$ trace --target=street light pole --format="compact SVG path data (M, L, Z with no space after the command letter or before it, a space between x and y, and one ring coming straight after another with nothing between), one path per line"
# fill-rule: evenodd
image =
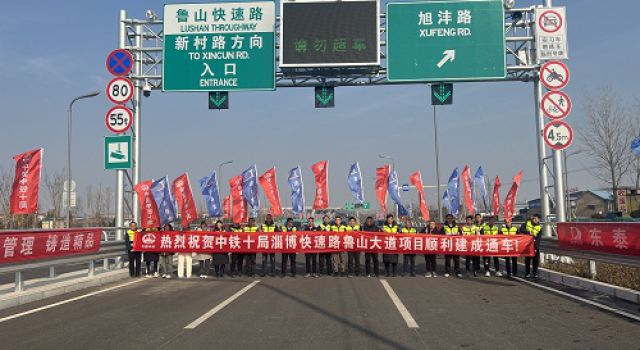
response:
M227 165L233 163L233 160L229 160L219 164L218 168L218 172L216 178L216 185L218 188L219 193L222 194L221 189L219 185L219 180L221 177L222 166Z
M72 131L72 109L75 102L82 99L94 97L99 95L101 91L95 91L90 93L76 97L70 103L68 107L68 128L67 163L67 206L66 227L69 228L71 224L71 185L72 181L71 160L71 153Z
M436 168L437 196L437 200L439 217L439 221L443 223L443 214L441 201L440 182L439 152L438 135L437 122L436 107L434 104L433 109L433 113L434 135L435 156Z

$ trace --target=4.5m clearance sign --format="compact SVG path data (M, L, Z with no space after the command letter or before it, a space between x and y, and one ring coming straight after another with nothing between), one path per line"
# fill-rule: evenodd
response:
M163 91L229 91L252 90L275 90L275 5L273 1L247 2L205 4L173 4L164 6L164 40Z

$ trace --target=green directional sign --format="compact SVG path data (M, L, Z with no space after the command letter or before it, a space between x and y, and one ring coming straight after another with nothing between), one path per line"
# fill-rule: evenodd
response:
M346 202L344 208L345 210L349 210L362 209L366 210L370 209L370 202L365 202L361 204L357 203Z
M132 165L131 155L132 153L132 141L131 136L127 135L123 136L111 136L105 137L104 149L105 153L104 164L105 170L124 169L131 169Z
M258 2L230 2L207 4L167 4L164 8L164 32L163 91L220 91L275 90L275 4L272 0Z
M314 97L315 95L315 108L333 108L335 105L335 100L334 87L330 86L316 86L314 90L315 90Z
M448 105L452 104L453 94L453 84L441 83L437 84L431 84L431 99L432 105Z
M503 2L499 0L453 0L449 1L429 1L387 4L387 77L389 81L465 81L495 79L500 79L506 77L506 60L504 30L504 15Z
M229 96L228 92L222 91L217 91L213 92L209 92L208 99L209 109L221 110L222 109L229 109Z

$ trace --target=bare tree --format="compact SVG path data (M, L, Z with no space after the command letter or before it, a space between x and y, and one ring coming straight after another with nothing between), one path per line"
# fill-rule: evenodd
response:
M56 171L52 173L45 173L45 185L51 201L52 209L54 220L59 218L61 215L62 207L63 205L62 200L64 189L65 176L62 171Z
M0 167L0 208L2 211L1 221L0 226L4 225L8 226L11 221L10 208L10 196L12 185L12 169L7 169Z
M593 165L591 171L595 177L611 185L613 191L615 211L617 209L617 191L623 178L628 172L632 165L632 154L629 147L632 139L632 129L629 114L620 98L611 87L605 87L598 92L598 96L588 95L586 99L586 126L578 131L582 146L582 150L591 158Z

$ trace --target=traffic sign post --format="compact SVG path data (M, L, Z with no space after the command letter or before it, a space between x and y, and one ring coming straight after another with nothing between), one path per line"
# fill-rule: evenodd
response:
M132 69L134 61L132 56L130 52L126 50L122 49L118 49L113 51L107 56L106 65L107 69L112 75L117 76L122 76L126 75L130 73Z
M105 170L131 169L132 165L131 157L132 151L132 144L131 136L128 135L124 136L111 136L105 137L105 142L104 147L105 153L104 164Z
M229 109L229 96L228 92L222 91L218 91L214 92L209 92L208 97L208 101L209 109L218 110Z
M557 120L562 119L569 115L572 107L572 103L569 97L566 93L559 91L550 91L545 94L542 98L541 102L540 107L544 112L546 116L552 119Z
M431 101L432 105L448 105L452 104L453 92L453 84L441 83L437 84L431 84Z
M314 92L315 108L331 108L335 107L335 98L334 87L330 86L315 86Z
M124 106L115 106L109 110L106 114L105 119L105 123L108 129L113 133L120 134L125 132L131 128L133 121L133 115L132 111L128 108Z
M564 7L558 7L554 8L539 8L535 9L536 27L535 31L536 51L536 56L539 61L546 60L568 59L568 49L566 23L566 12Z
M134 87L132 82L130 79L122 77L116 77L110 81L107 85L106 92L108 99L112 102L116 104L126 104L133 97Z
M275 90L275 5L273 1L216 3L212 4L170 4L164 6L164 38L162 87L164 91L230 91L253 90Z
M568 67L563 63L559 61L549 61L541 66L539 75L541 83L548 89L554 91L560 90L564 88L568 84L570 79L570 75Z
M387 26L387 77L389 81L442 81L498 79L506 77L506 65L504 23L504 11L502 1L485 1L456 0L452 1L429 1L405 3L388 3L386 12Z
M543 137L548 146L555 150L561 150L565 149L570 146L573 140L573 132L571 127L566 122L560 121L554 121L547 123L543 131Z

